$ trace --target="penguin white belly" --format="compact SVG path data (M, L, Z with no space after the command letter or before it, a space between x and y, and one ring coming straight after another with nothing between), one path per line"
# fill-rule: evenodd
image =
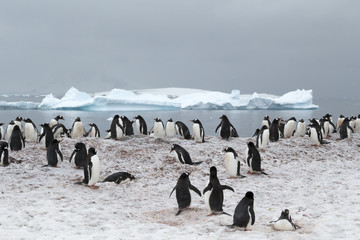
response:
M260 139L261 143L260 141L259 148L260 150L264 149L268 146L269 140L269 130L267 129L265 130L264 130L262 135L262 139Z
M4 165L4 153L3 151L0 157L0 165Z
M30 123L25 123L25 135L26 141L36 141L37 139L37 133L36 129L34 129L33 125Z
M155 122L154 127L154 136L157 137L163 138L165 135L165 131L163 126L161 122Z
M352 135L351 134L352 132L350 128L348 126L347 129L347 135L349 139Z
M4 135L4 130L2 126L0 126L0 130L1 136L0 141L2 138L3 140L5 136Z
M54 120L56 119L51 119L49 123L50 128L55 125L58 124L58 121Z
M246 148L245 153L245 158L243 159L245 164L248 165L247 161L248 155L249 150L247 146Z
M93 155L95 156L91 157L92 166L91 171L91 177L88 183L89 186L95 185L98 182L100 174L100 161L98 157L99 156Z
M96 136L96 129L93 127L92 126L89 134L89 137L95 138Z
M57 162L56 166L58 167L60 165L61 159L60 155L57 153L56 152L57 156Z
M355 127L355 120L351 120L349 123L349 125L353 130Z
M72 138L76 138L83 137L84 135L83 124L80 122L75 122L74 126L71 133Z
M6 139L8 141L10 139L14 126L15 125L9 125L7 129L6 136L5 140Z
M202 138L200 130L200 125L198 124L193 124L193 131L194 139L196 142L201 143L202 142Z
M330 125L328 121L326 122L324 122L324 131L323 138L327 137L329 134L329 127Z
M173 151L175 159L178 161L180 161L179 158L179 157L176 151Z
M57 128L55 132L52 134L54 134L54 138L59 138L63 130L62 128Z
M278 220L278 221L274 223L273 228L278 231L294 231L295 229L291 223L286 219L282 219Z
M360 118L357 118L355 121L355 123L354 132L359 133L360 131Z
M142 134L140 130L140 123L139 119L136 119L135 124L137 131L138 135L141 135Z
M238 160L234 158L233 154L231 153L226 153L225 156L225 162L226 170L230 177L236 177L237 175Z
M295 128L295 121L291 120L285 125L284 130L284 137L286 138L290 138L292 135Z
M116 139L121 139L119 138L123 137L124 134L122 130L119 126L116 126Z
M338 119L336 127L337 127L337 130L339 130L341 126L344 119L343 118L339 118L341 119Z
M265 125L269 128L270 127L267 120L263 120L261 124L261 126L264 126Z
M295 135L297 137L304 137L306 133L306 124L301 122L300 121L297 125Z
M209 201L211 193L212 193L212 189L208 191L203 194L206 207L210 212L211 210Z
M320 142L318 137L317 132L315 128L311 127L310 132L310 137L313 143L313 144L318 145L320 145Z
M248 210L249 220L245 228L249 226L251 226L252 218L252 216L250 212L250 206L248 206Z
M173 122L169 122L166 124L166 128L165 132L167 137L169 138L173 138L175 135L175 124Z

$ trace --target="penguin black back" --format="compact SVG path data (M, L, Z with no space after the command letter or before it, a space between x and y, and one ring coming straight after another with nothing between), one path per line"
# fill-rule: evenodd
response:
M171 148L170 152L175 151L177 158L182 164L197 165L201 164L204 161L197 162L193 162L188 152L181 146L177 144L173 144L172 148Z
M41 142L42 138L45 138L45 147L48 148L49 144L54 140L54 136L48 123L44 123L44 124L39 125L43 127L43 133L40 135L39 142Z
M279 128L279 123L280 119L279 118L275 118L271 124L270 126L269 133L269 137L270 141L278 141L280 136L279 131L280 131Z
M253 206L254 202L254 194L250 191L245 194L245 195L235 208L235 210L233 218L233 227L242 227L246 229L246 228L249 224L253 225L255 222L255 215Z
M139 121L137 122L136 123L137 127L140 134L147 135L147 125L145 121L142 116L139 115L133 118L137 120L135 121Z
M4 165L5 166L9 165L8 156L8 143L4 141L0 141L0 165Z
M18 151L25 147L25 141L20 129L21 128L17 125L15 125L12 132L9 142L10 148L13 151Z
M132 127L133 121L131 121L125 116L121 116L121 119L124 125L124 131L126 136L129 136L134 135L133 126Z
M63 160L63 156L61 151L60 150L59 143L60 141L56 139L53 139L51 143L49 145L47 149L47 156L48 166L56 167L61 159L62 162Z
M177 130L179 135L183 137L188 140L191 139L191 135L189 130L187 126L182 122L181 121L177 121L175 122L176 128Z
M125 172L116 172L118 173L114 173L105 178L103 182L114 182L118 184L125 182L128 180L132 180L137 179L134 176L129 173Z
M85 168L87 163L87 151L85 143L79 142L75 144L75 149L72 153L70 157L69 163L70 162L74 159L75 165L77 168L81 168L81 167Z

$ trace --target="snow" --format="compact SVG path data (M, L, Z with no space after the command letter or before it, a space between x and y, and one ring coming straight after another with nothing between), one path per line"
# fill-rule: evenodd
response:
M217 110L222 109L226 110L247 109L317 109L317 105L312 104L312 90L299 90L288 92L281 96L277 96L268 94L261 94L255 93L251 95L247 94L240 94L240 90L235 89L228 93L195 89L179 88L174 88L133 90L133 91L121 89L114 89L109 92L105 92L92 94L82 92L72 86L62 98L57 98L51 94L45 96L40 103L34 103L30 102L25 104L22 102L15 103L0 101L0 108L16 107L20 109L67 110L89 110L98 111L121 110L169 110L192 109L197 110L201 109L212 110Z
M243 162L246 142L256 140L252 138L232 138L228 141L212 136L207 136L204 143L196 143L192 140L182 140L175 138L165 140L148 136L125 137L118 141L114 140L87 138L74 139L64 138L61 143L64 159L59 168L44 168L46 153L37 143L28 143L23 150L16 152L9 152L12 162L8 167L0 167L0 235L2 239L167 239L338 239L357 239L359 235L360 186L359 155L360 134L356 133L350 138L343 140L337 140L339 134L333 134L329 140L330 144L314 147L308 137L281 139L277 142L271 142L262 155L262 168L270 175L247 175L247 167L242 162L241 173L247 178L239 179L229 179L225 169L225 155L221 150L226 146L234 148ZM179 177L184 171L191 172L190 179L192 184L202 192L209 177L209 168L216 165L220 182L234 188L235 192L224 190L224 211L232 215L236 206L248 190L254 193L255 224L246 232L227 228L232 222L232 217L224 215L210 216L202 197L192 192L192 207L175 216L177 209L176 194L169 196ZM82 179L84 171L74 168L74 164L68 161L77 141L83 141L87 147L95 147L101 162L100 180L118 171L126 171L134 175L137 179L124 184L106 183L98 183L99 189L93 189L73 183ZM303 227L293 232L282 232L274 231L269 222L277 219L284 208L289 209L294 223ZM205 161L197 166L183 165L175 159L170 149L175 142L188 150L193 161Z

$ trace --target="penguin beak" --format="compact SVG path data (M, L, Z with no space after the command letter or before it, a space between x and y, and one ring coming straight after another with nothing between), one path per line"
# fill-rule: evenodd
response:
M173 150L172 148L170 151L170 154Z

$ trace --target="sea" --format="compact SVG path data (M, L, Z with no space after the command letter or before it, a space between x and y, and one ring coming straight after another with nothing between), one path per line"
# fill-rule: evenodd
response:
M161 118L164 123L171 118L175 121L181 121L185 123L192 133L192 120L196 118L201 121L205 130L205 135L216 136L215 130L219 123L221 115L226 115L237 131L240 137L251 137L254 133L256 128L260 128L262 119L267 115L272 119L279 117L286 120L293 116L298 120L303 119L306 121L311 118L319 118L328 113L332 114L334 123L336 123L337 118L341 113L345 116L357 116L360 112L360 98L318 98L314 97L312 102L320 107L318 109L308 110L169 110L151 111L147 110L139 111L95 111L73 110L39 110L35 109L23 110L9 108L0 110L0 122L4 122L4 128L6 129L7 124L18 116L25 118L30 118L37 126L40 131L40 124L48 122L58 115L63 115L66 120L61 122L68 128L71 128L74 121L77 117L81 118L87 131L89 128L88 124L92 123L96 123L101 133L101 138L106 136L106 130L110 128L111 118L117 114L126 116L130 119L140 114L145 120L149 129L153 126L155 117ZM19 101L23 100L28 101L40 102L42 99L24 99L24 96L18 97L15 96L10 99L6 97L6 101ZM136 132L134 124L134 132Z

